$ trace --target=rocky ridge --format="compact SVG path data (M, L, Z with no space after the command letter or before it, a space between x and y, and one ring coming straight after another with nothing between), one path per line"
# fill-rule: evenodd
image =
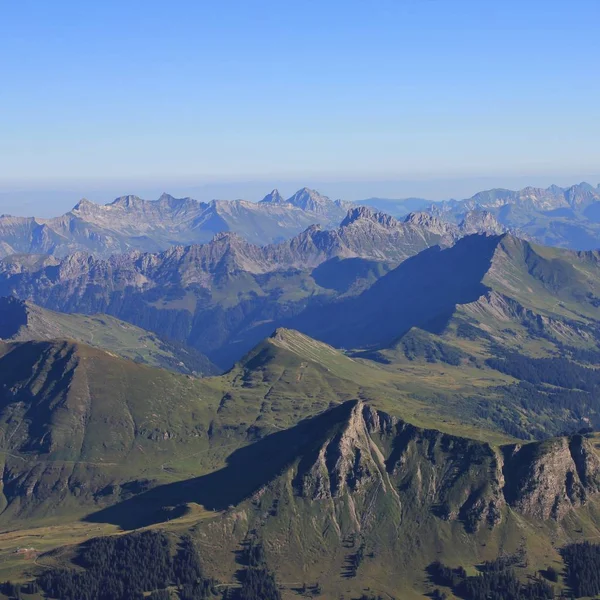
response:
M295 479L299 496L315 501L343 499L352 506L362 502L365 507L373 493L388 495L392 504L412 510L427 510L444 520L462 521L468 531L475 531L482 526L493 528L501 522L505 510L510 507L528 518L561 520L571 509L580 507L600 491L600 460L592 442L582 435L525 444L494 447L488 444L447 434L431 429L420 429L357 400L332 410L339 412L340 421L310 453L310 460L305 456L298 464Z
M260 274L291 269L313 268L334 257L344 258L357 257L373 260L381 260L397 263L427 247L439 243L447 245L453 242L452 236L441 235L437 226L430 229L425 225L418 225L409 221L403 223L381 213L374 213L365 207L350 210L339 229L325 230L315 224L288 241L264 246L253 245L234 232L216 233L209 244L186 246L174 246L163 252L154 254L136 251L99 260L84 252L73 253L60 260L40 257L36 262L16 256L0 263L0 272L8 276L52 268L52 274L46 272L41 285L81 278L88 283L102 280L112 282L115 290L127 286L146 288L156 282L178 279L184 285L196 284L208 288L215 277L235 271Z

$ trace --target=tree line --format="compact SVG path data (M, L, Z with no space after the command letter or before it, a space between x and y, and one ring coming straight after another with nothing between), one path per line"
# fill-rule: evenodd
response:
M551 585L538 576L528 583L522 583L515 574L514 570L506 565L510 563L500 561L496 563L485 563L484 570L481 574L469 577L463 567L451 568L439 562L432 563L428 569L433 582L437 585L448 587L457 595L467 600L547 600L554 597L554 591ZM437 589L434 595L438 598L443 598L444 594Z
M213 581L203 575L199 557L192 540L184 536L175 549L167 535L161 532L148 531L143 533L93 539L82 546L74 561L83 570L67 569L48 570L37 578L37 584L49 597L64 600L143 600L146 592L152 592L155 600L168 597L162 590L170 586L177 587L181 600L201 600L210 596L214 591Z

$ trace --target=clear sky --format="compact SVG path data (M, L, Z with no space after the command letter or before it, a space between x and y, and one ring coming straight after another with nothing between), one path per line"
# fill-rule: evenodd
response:
M121 193L136 192L132 187L200 186L207 182L282 181L432 181L494 179L501 185L507 178L600 176L600 0L188 0L156 1L6 0L0 6L0 192L38 188L57 190L128 186ZM419 195L419 189L406 189L406 195ZM440 197L457 195L450 189Z

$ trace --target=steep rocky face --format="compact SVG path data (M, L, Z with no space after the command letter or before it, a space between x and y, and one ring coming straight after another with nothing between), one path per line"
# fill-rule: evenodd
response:
M384 458L378 448L373 444L363 412L364 406L358 402L350 411L349 415L339 430L323 443L318 452L316 460L307 471L298 474L301 495L313 499L338 498L347 494L356 494L371 485L383 486L384 491L392 493L393 489L387 476Z
M470 532L476 530L484 523L494 527L500 520L504 500L502 496L503 479L498 456L489 446L430 430L421 430L359 402L354 404L344 422L319 448L310 467L300 463L297 479L300 496L315 500L344 499L365 510L367 504L361 497L372 497L374 493L387 495L389 501L406 514L416 511L431 512L443 520L460 520Z
M287 203L303 210L308 211L327 216L338 213L338 211L350 208L351 203L345 202L338 200L334 201L314 190L305 187L298 191L287 200Z
M441 236L448 236L450 239L458 237L458 232L455 227L443 221L435 216L425 212L414 212L407 215L404 222L424 228Z
M501 522L507 505L529 518L561 520L571 509L579 507L600 490L600 459L590 440L580 435L543 442L494 448L488 444L427 429L420 429L360 402L350 402L335 409L337 424L327 430L322 441L309 452L304 453L295 471L294 481L299 497L339 507L351 505L356 523L361 523L361 513L369 509L369 501L395 506L404 514L430 513L443 520L462 522L467 531L472 532L483 526L493 528ZM320 417L315 417L314 430L318 436ZM387 504L380 499L379 495L387 496Z
M369 208L363 206L359 206L349 210L346 216L339 226L344 227L360 219L367 219L380 225L388 228L393 227L397 227L399 223L396 219L388 214L381 212L376 212Z
M500 235L508 231L507 227L501 224L491 212L475 210L467 213L459 226L459 228L464 235L468 235L478 233L485 233L493 235Z
M507 481L505 495L509 503L525 515L543 520L551 518L560 521L572 508L582 506L589 496L600 492L600 461L590 442L580 434L571 438L559 438L537 444L530 444L523 446L513 446L504 448L505 458L504 470Z

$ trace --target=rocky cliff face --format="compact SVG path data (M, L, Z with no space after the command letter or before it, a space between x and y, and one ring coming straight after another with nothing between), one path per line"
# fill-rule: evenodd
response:
M589 497L600 491L600 461L590 441L579 434L570 438L558 438L536 444L510 446L503 449L505 456L504 470L507 480L504 492L507 501L517 510L529 517L560 520L573 508L583 505Z
M466 214L459 227L463 235L467 235L479 233L484 233L492 235L499 235L508 232L508 228L500 223L492 213L488 211L473 210Z
M300 461L295 478L299 496L314 501L342 502L352 506L357 524L361 522L360 511L369 509L369 499L383 495L404 514L428 512L445 521L461 521L467 531L472 532L483 526L494 528L501 522L507 506L529 518L561 520L571 509L582 506L592 496L600 492L600 460L591 441L580 435L524 445L513 445L494 448L488 444L432 430L420 429L359 402L353 402L333 410L343 413L337 427L331 429L320 444Z

